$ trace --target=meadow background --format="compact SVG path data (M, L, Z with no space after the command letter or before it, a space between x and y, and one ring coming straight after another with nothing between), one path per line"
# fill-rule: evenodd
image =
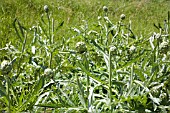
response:
M93 0L94 1L88 0L81 1L79 0L69 0L71 1L64 0L60 1L56 0L57 1L35 0L36 1L28 0L8 0L4 1L2 0L0 1L1 7L0 13L1 15L1 32L0 36L3 41L1 41L1 48L5 43L16 39L16 35L14 31L13 32L13 28L12 24L15 18L19 19L24 26L28 28L32 27L33 25L37 25L37 24L40 20L41 15L45 12L44 11L43 9L44 5L48 5L51 12L53 12L53 15L57 23L58 22L64 21L65 23L63 29L62 27L63 32L67 32L70 27L77 26L81 26L79 25L83 24L82 20L87 20L89 24L93 24L95 23L98 16L103 16L103 6L107 6L109 9L108 15L111 21L116 22L118 21L121 14L126 14L126 22L132 21L133 25L132 27L136 34L141 35L139 34L145 35L149 34L151 32L155 31L155 29L153 25L153 23L157 24L159 23L163 24L163 22L167 17L167 12L170 6L169 4L169 0L128 0L117 0L113 1L107 0L103 1ZM58 35L61 35L58 37L62 37L64 34L59 32ZM68 35L69 37L69 33L68 33L64 35Z
M0 61L1 65L0 80L0 111L12 112L28 112L61 113L65 112L70 113L84 113L88 112L95 113L109 113L113 112L120 113L143 112L150 113L165 113L170 111L170 99L169 101L170 91L169 85L170 79L170 53L169 38L170 13L168 12L170 8L170 0L77 0L0 0Z

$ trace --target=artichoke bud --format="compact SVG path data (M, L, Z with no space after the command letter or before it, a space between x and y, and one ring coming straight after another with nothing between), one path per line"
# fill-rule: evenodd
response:
M83 42L79 42L76 44L76 48L77 52L81 54L87 51L87 48L85 43Z
M54 74L53 70L49 68L48 68L44 70L44 74L45 76L49 76Z
M123 20L124 20L126 16L124 15L126 14L121 14L120 19Z
M104 12L108 12L108 8L105 6L103 6L103 10Z
M4 60L3 62L2 60L1 66L1 70L3 75L8 74L12 69L12 65L8 60Z
M47 14L49 10L48 5L46 5L44 6L44 10Z

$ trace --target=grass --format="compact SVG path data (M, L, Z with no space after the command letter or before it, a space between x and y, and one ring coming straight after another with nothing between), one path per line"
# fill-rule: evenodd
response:
M16 1L7 0L5 1L0 1L0 5L1 23L0 27L1 31L0 36L1 40L0 49L1 58L0 77L0 111L11 112L54 112L61 113L65 112L72 113L84 113L88 112L97 113L117 113L144 112L148 113L153 112L164 113L170 111L169 106L170 102L169 99L170 93L168 84L170 79L169 74L170 68L169 63L169 47L169 23L170 19L168 11L170 6L168 1L164 0L158 1L143 0L139 1L129 1L123 0L119 1L85 0L83 2L79 0L61 1L29 0L14 0ZM47 5L49 9L44 11L44 5ZM107 6L108 10L103 11L103 6ZM125 18L120 18L120 14L125 14ZM164 23L165 18L167 21Z
M0 36L3 41L2 43L1 41L1 47L5 45L5 43L17 39L15 32L14 33L12 24L15 18L18 18L25 27L28 28L32 27L32 26L37 24L40 20L41 15L43 12L43 7L45 4L49 5L50 9L53 13L54 18L56 19L56 23L64 20L64 26L61 31L61 33L59 31L58 34L60 38L64 35L68 35L64 37L69 37L69 34L70 33L64 34L62 32L66 32L69 31L70 27L77 26L81 25L83 23L82 20L87 20L89 24L94 24L95 20L98 16L103 16L102 9L102 8L105 4L109 9L109 12L108 12L110 20L116 23L119 19L119 17L122 13L126 14L126 21L128 24L129 20L131 20L133 24L132 28L137 35L146 35L151 32L155 31L155 28L153 27L153 23L159 23L163 24L164 17L166 17L168 9L169 9L169 1L157 1L151 2L150 0L134 1L130 2L126 1L118 1L110 2L109 0L101 1L93 0L95 1L89 1L91 0L81 2L81 1L72 0L68 2L64 1L47 1L43 0L41 1L37 0L33 1L31 0L27 1L23 1L17 0L15 1L7 0L4 2L1 1L1 7L0 11L1 17L1 34Z

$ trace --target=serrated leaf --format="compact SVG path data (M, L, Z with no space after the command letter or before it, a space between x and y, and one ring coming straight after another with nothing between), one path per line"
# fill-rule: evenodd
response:
M150 98L152 101L158 105L160 105L161 100L159 98L153 97L151 93L149 93Z
M26 108L24 107L26 107L28 103L33 103L31 105L33 106L36 101L34 101L38 99L37 95L39 94L41 88L43 87L44 83L44 76L40 76L42 77L36 82L36 84L32 89L30 93L26 95L26 97L23 102L22 105L18 107L18 110L21 111L24 109Z
M151 100L155 103L159 105L160 105L160 101L161 101L159 98L151 97Z

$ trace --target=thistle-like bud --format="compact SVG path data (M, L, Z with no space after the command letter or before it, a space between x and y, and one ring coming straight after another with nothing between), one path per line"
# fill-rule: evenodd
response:
M7 60L4 60L1 64L1 70L3 75L8 74L12 69L12 64L9 64L11 63Z
M168 46L168 42L164 41L160 44L160 48L163 49L167 48Z
M111 46L113 47L110 47L110 51L112 52L116 51L116 47L115 46Z
M44 75L47 76L53 75L53 70L49 68L48 68L44 70Z
M167 98L167 94L165 93L161 93L159 97L159 98L163 100Z
M87 51L87 48L85 43L83 42L78 42L76 45L77 52L81 54Z
M156 39L158 39L162 36L161 35L160 33L154 33Z
M126 14L121 14L120 19L123 20L124 20L126 16L124 15Z
M132 45L129 50L131 54L132 53L136 51L136 47Z
M116 54L117 50L118 49L114 46L111 46L110 49L110 53L112 54Z
M49 10L48 5L46 5L44 6L44 10L47 14Z
M169 47L169 46L168 42L164 41L160 44L160 48L162 53L166 53L168 51Z
M105 6L103 6L103 10L104 12L108 12L108 8Z

